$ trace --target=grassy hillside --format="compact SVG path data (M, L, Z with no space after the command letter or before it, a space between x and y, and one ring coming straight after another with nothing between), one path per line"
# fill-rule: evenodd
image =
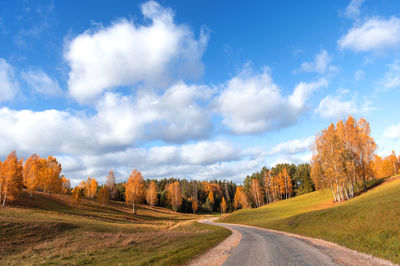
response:
M157 207L153 208L143 205L139 207L137 215L132 215L130 208L119 202L103 205L93 201L83 200L78 204L72 204L69 196L61 195L52 195L50 200L44 193L34 193L32 199L24 192L22 198L12 206L0 208L0 264L40 264L44 263L53 264L81 264L85 263L109 265L117 263L122 264L146 265L150 263L161 265L179 264L191 259L198 254L215 245L230 234L229 230L217 227L200 224L193 221L200 216L175 213L167 209Z
M331 195L327 193L314 192L309 194L276 203L256 209L248 209L237 211L223 219L222 222L249 224L298 234L328 240L353 249L391 260L400 264L400 179L398 178L387 182L380 186L351 200L338 204L333 204Z

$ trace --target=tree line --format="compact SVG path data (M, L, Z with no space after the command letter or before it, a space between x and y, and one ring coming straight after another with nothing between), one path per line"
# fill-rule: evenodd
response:
M270 170L264 167L261 171L247 177L243 185L238 185L231 181L220 180L204 181L170 178L166 178L158 180L144 179L141 173L134 168L126 182L116 182L115 172L110 171L104 184L99 184L94 177L89 177L73 188L69 180L61 174L62 170L61 164L53 157L42 158L35 153L26 160L18 159L15 150L8 155L4 162L0 162L0 200L3 204L16 200L24 188L31 196L34 191L46 192L50 198L52 193L70 194L74 202L78 202L83 198L95 200L106 203L111 200L124 201L132 208L132 212L136 214L137 204L143 203L153 206L167 207L180 212L206 213L211 212L231 212L237 209L251 207L258 207L268 203L287 198L313 190L313 185L309 183L309 165L296 165L282 164L276 166Z
M271 169L264 167L261 171L246 177L244 185L238 185L230 181L223 180L203 181L170 178L158 179L144 179L141 173L134 168L126 182L117 183L114 171L109 172L104 185L98 185L94 178L88 178L72 190L73 199L87 198L91 199L95 197L102 202L110 200L124 201L132 208L132 212L136 213L137 204L147 204L151 206L159 206L182 212L204 213L217 212L231 212L238 209L252 207L259 207L265 204L314 191L314 186L310 176L310 165L306 164L297 165L291 164L279 164ZM97 193L94 197L93 191Z

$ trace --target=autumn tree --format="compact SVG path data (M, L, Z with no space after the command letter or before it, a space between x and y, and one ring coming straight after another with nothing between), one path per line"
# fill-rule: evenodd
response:
M73 189L71 193L73 201L76 203L77 202L79 202L83 195L83 188L78 186Z
M2 177L0 181L0 187L2 188L0 192L0 201L2 198L3 202L2 205L4 206L7 201L12 201L16 200L19 196L22 189L23 177L23 168L22 159L18 160L15 150L8 155L8 156L4 162L2 163L1 168Z
M23 184L29 192L31 197L34 190L37 189L40 179L39 181L40 176L38 166L39 155L33 154L25 161L23 171Z
M192 207L193 214L195 214L199 207L198 205L198 201L192 198L192 203L191 207Z
M192 201L192 210L194 214L195 214L199 207L198 198L198 190L197 183L194 179L193 184Z
M208 198L212 205L213 204L214 204L215 201L213 191L211 190L208 195Z
M94 176L91 183L90 191L91 189L90 198L92 199L96 197L97 193L98 183L95 179Z
M286 169L287 168L283 168L282 173L281 171L280 175L282 186L282 191L285 195L286 200L288 198L289 198L292 192L292 182L291 178L288 173Z
M61 180L60 178L60 174L62 170L61 164L59 164L55 157L50 156L46 159L44 158L40 158L37 163L38 163L40 179L39 183L39 187L44 191L42 192L47 192L50 197L51 193L56 193L61 192L62 186Z
M258 179L252 179L251 188L250 187L251 196L257 208L258 207L263 206L264 202L263 190L259 183Z
M112 171L111 169L106 178L106 187L107 187L109 191L110 199L115 200L117 199L118 195L118 191L116 185L116 181L115 174L113 170Z
M227 209L227 206L225 198L223 196L220 207L221 211L221 213L226 213Z
M175 182L167 185L167 196L170 203L170 204L175 212L177 212L177 211L182 204L181 186L180 185L178 181Z
M96 196L98 183L97 182L95 179L96 178L92 178L88 177L86 182L84 184L84 191L85 197L89 199L93 199Z
M362 118L358 121L350 117L344 122L340 120L334 126L333 122L328 128L323 130L316 136L313 151L313 155L311 163L311 176L317 188L317 189L326 188L331 188L335 200L339 202L354 197L354 187L361 183L365 191L367 180L374 178L373 172L373 162L375 155L376 145L373 139L370 135L370 128L368 122Z
M70 194L71 192L71 184L69 179L67 179L63 174L61 177L62 191L60 191L64 194Z
M97 196L97 200L102 203L105 204L109 202L109 191L107 187L103 186L99 191Z
M154 181L151 181L148 188L146 192L146 200L149 205L154 206L157 202L158 201L157 196L157 192L156 185Z
M144 193L144 181L141 173L135 169L134 169L131 174L127 182L125 187L125 191L126 203L128 204L132 204L132 208L133 214L136 214L136 210L135 207L137 203L141 203L143 199Z
M244 208L248 208L248 200L246 195L243 190L243 186L238 186L236 189L235 195L234 198L234 207L235 209Z

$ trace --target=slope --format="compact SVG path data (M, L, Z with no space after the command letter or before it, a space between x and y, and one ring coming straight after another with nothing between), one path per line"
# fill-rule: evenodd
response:
M349 248L400 263L400 178L392 178L391 180L351 200L338 204L333 204L329 194L316 192L272 204L256 209L248 209L237 211L221 220L221 222L246 224L295 233L301 235L324 239L345 246Z
M197 224L194 220L200 218L195 215L176 213L164 208L155 207L151 208L145 205L139 206L137 215L132 215L129 207L120 202L113 202L105 205L89 200L82 200L78 203L71 203L71 196L61 195L51 195L50 199L47 194L35 192L31 200L28 194L24 192L21 198L11 206L0 208L0 264L82 264L86 263L107 265L114 264L146 265L150 263L161 265L181 264L193 258L198 254L215 245L230 234L229 230L207 225Z

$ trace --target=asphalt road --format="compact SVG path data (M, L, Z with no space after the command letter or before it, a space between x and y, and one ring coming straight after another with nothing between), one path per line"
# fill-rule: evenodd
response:
M223 265L233 265L244 266L249 265L253 266L262 265L335 265L330 257L323 253L315 247L299 239L281 234L246 226L217 223L210 221L206 221L205 223L234 229L238 231L243 235L239 243L232 251L230 255Z

